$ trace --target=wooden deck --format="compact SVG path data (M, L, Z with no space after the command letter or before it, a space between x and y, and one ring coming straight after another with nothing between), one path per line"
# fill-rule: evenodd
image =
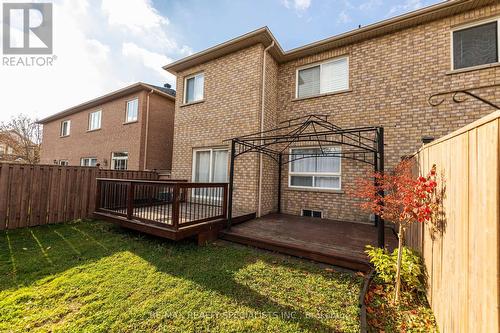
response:
M368 259L364 251L367 244L377 246L377 231L374 226L365 224L311 218L282 214L270 214L258 219L254 219L234 226L229 230L221 230L220 237L227 240L304 258L357 270L366 271L369 267ZM386 228L385 236L386 246L391 250L397 247L397 238L391 229Z

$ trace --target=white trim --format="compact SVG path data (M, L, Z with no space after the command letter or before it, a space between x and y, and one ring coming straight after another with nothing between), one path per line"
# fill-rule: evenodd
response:
M349 55L344 55L333 58L327 60L313 63L301 66L296 68L295 79L295 99L306 98L320 96L329 94L342 91L350 90L350 59ZM315 95L299 97L298 92L299 88L298 83L299 75L299 71L306 69L315 67L320 66L320 83L321 81L322 69L322 65L341 60L346 58L347 62L347 73L348 85L347 89L337 90L325 93L321 93L321 82L320 85L320 93Z
M450 67L452 71L459 70L476 67L477 66L464 67L459 69L455 69L454 64L454 32L455 32L467 29L486 24L491 23L497 21L497 63L500 63L500 16L490 18L471 22L461 25L454 27L450 30ZM477 65L480 66L482 65Z
M198 72L185 77L184 79L183 94L183 103L184 105L198 102L204 100L205 96L205 81L204 72L202 71L203 72ZM203 75L203 82L202 97L199 99L187 102L189 101L186 100L187 96L187 81L192 78L195 78L195 83L196 81L196 77L200 76Z
M98 109L100 110L93 111L88 114L88 129L86 130L91 131L101 129L102 125L102 109ZM99 126L95 128L91 128L91 123L92 115L98 113L99 113L99 123L98 121Z
M317 191L326 190L342 190L342 159L339 155L339 171L335 173L331 172L292 172L292 167L293 161L289 163L288 178L288 187L293 188L313 190L319 190ZM320 177L326 177L330 176L339 178L339 187L335 188L329 187L318 187L314 186L314 181L315 176ZM299 186L291 184L291 180L292 176L312 176L312 186ZM294 147L289 149L289 153L291 154L293 150L300 149L308 149L321 148L318 146L306 146L302 147ZM341 153L341 146L326 146L322 148L336 148Z
M67 166L69 165L69 161L67 159L65 160L66 159L62 159L58 161L58 165L61 166ZM65 162L64 163L64 164L61 163Z
M71 129L71 120L69 119L65 120L62 120L60 123L60 137L65 137L70 135ZM63 134L63 124L66 123L68 124L67 129L67 134Z
M134 97L129 99L128 98L125 102L125 117L124 124L136 122L139 120L139 97L137 96ZM136 119L132 120L128 120L128 103L135 100L137 100L137 112Z
M126 162L125 169L117 169L120 170L128 170L129 153L126 151L117 151L111 153L111 169L114 170L118 170L116 169L115 168L115 161L120 160L125 160ZM121 156L115 157L115 154L127 154L127 156Z
M196 153L205 151L206 152L210 152L210 156L209 175L209 183L213 182L212 181L213 172L212 168L213 168L212 162L213 152L216 151L227 151L228 153L228 163L229 161L229 149L226 147L216 147L212 148L197 148L193 149L192 168L192 182L195 182L196 166ZM227 169L226 172L228 171Z
M98 163L97 157L83 157L81 158L80 159L80 166L84 166L91 167L94 165L91 165L92 160L95 160L97 166L97 161ZM89 160L89 165L85 165L84 162L85 160Z

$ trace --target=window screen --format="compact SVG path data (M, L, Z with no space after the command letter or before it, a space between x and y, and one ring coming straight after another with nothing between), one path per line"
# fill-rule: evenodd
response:
M498 22L493 22L453 32L453 57L454 69L458 69L498 62Z

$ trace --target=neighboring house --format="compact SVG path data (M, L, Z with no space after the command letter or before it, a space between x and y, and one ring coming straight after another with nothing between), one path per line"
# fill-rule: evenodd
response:
M431 107L427 101L429 96L437 92L491 85L500 82L499 44L500 28L500 5L498 1L451 0L288 51L283 50L268 28L262 28L170 64L163 68L177 76L177 92L172 177L197 181L227 181L229 148L227 139L276 127L282 121L311 114L329 115L328 120L343 128L362 126L383 126L385 130L385 150L386 168L391 168L405 155L411 154L421 146L423 137L438 138L495 110L472 99L458 105L447 100L438 107ZM362 213L348 193L357 177L369 175L372 169L346 159L330 158L308 162L294 162L282 169L282 212L294 214L319 215L330 219L367 221L367 214ZM277 167L267 158L263 158L261 179L259 154L244 154L235 162L234 208L264 214L276 210ZM483 89L476 92L491 101L500 100L500 89Z
M13 130L6 130L4 131L0 131L0 162L7 162L30 163L36 160L36 155L38 150L38 146L29 139L23 137L17 132Z
M175 91L168 86L164 87L158 87L143 83L137 83L53 115L39 121L43 126L43 135L41 155L41 164L51 164L93 166L99 164L101 168L121 170L125 169L138 170L170 170L172 161L173 128L175 97Z

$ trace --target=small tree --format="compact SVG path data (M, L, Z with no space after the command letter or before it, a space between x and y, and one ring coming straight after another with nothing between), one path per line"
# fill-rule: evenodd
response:
M42 136L42 126L35 120L24 114L20 114L15 117L11 118L11 121L0 123L0 142L11 148L13 151L13 158L27 163L34 164L39 163L40 157L40 148Z
M434 164L426 177L414 177L412 174L412 163L408 160L404 160L397 165L391 173L375 173L373 177L360 179L357 187L353 194L356 197L364 200L361 204L362 208L379 216L386 220L394 222L398 224L398 253L396 273L395 302L399 302L401 281L400 282L402 249L404 244L404 234L408 226L414 223L422 223L430 221L433 213L437 209L437 205L434 194L437 185L436 178L436 167ZM384 196L379 194L384 192Z

